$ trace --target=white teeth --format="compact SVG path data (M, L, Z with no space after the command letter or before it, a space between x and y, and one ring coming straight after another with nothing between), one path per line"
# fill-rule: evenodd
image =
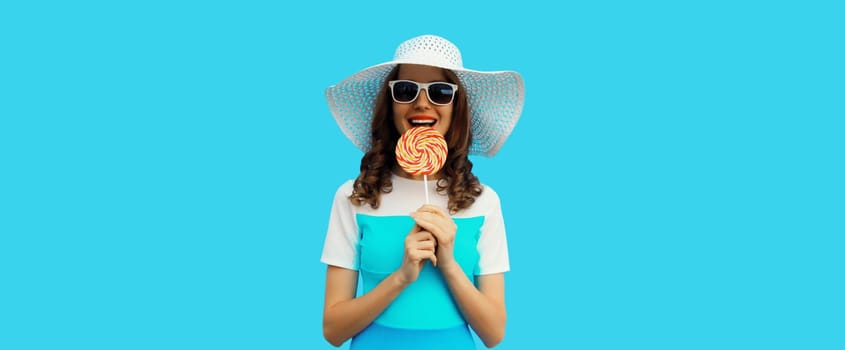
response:
M414 125L432 125L436 122L432 120L411 120L410 123Z

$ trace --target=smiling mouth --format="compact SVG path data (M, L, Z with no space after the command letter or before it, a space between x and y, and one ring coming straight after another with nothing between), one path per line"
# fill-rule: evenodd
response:
M436 124L437 120L433 118L429 117L421 117L417 118L412 118L408 121L413 127L424 126L432 127Z

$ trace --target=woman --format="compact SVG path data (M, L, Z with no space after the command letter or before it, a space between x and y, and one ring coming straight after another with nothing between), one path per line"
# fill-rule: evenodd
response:
M392 61L365 69L326 90L326 96L335 119L349 139L365 152L357 179L348 181L339 188L335 196L321 261L328 265L327 271L323 329L325 338L336 347L352 337L351 349L453 349L475 349L467 324L473 329L486 346L493 347L503 339L505 326L504 273L510 269L504 225L498 195L474 176L468 154L491 156L497 152L517 122L522 109L524 94L522 79L517 72L479 72L463 68L459 50L450 42L438 36L422 35L400 44ZM400 135L414 126L430 126L443 135L448 143L448 155L443 169L429 176L437 181L426 182L403 171L395 161L395 146ZM431 204L425 204L425 191L429 192ZM359 274L364 290L357 291Z

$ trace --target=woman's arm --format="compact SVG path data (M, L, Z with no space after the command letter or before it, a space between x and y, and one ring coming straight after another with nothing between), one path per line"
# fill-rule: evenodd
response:
M506 311L504 297L504 273L477 276L478 282L478 290L467 277L458 264L448 264L440 267L452 294L465 318L488 348L498 345L504 337L506 320Z
M416 280L426 260L436 261L435 252L435 239L429 232L421 231L419 227L415 226L406 237L405 242L403 261L399 269L395 271L382 281L374 288L362 296L355 298L357 287L358 271L329 265L327 271L323 324L323 331L325 339L334 346L339 346L348 339L356 335L373 322L376 318L408 285Z
M464 317L476 332L487 347L492 347L500 343L504 336L506 317L504 298L504 275L501 273L478 276L478 288L470 281L454 258L454 241L457 227L454 221L443 209L430 205L425 205L411 215L420 227L429 231L437 239L437 250L436 255L439 267L448 285L452 295L456 301Z
M334 346L338 346L364 329L394 300L405 287L396 273L392 274L373 289L361 297L355 298L357 287L358 272L334 266L328 266L327 270L323 325L323 331L325 339Z

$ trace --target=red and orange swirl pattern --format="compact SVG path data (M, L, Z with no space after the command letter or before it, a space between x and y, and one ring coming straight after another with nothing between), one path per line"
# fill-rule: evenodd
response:
M448 146L443 136L433 128L429 127L414 127L402 134L397 142L395 153L397 161L400 166L404 171L413 176L424 175L430 175L439 171L444 165L448 152Z

